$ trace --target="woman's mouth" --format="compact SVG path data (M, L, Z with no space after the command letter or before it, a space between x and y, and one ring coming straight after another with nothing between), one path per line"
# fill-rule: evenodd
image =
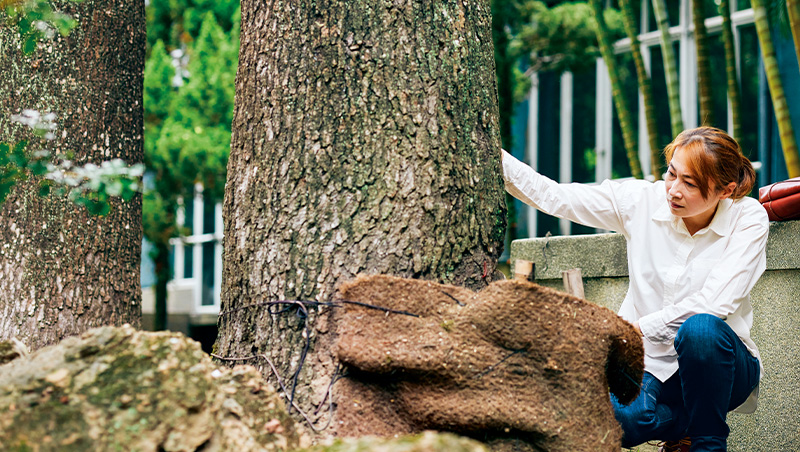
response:
M672 209L678 209L684 207L680 205L679 205L674 202L670 201L669 204Z

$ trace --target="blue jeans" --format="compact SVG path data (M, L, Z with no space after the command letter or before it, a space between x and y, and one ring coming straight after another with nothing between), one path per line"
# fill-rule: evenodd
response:
M611 397L616 417L623 430L622 446L629 448L650 440L677 440L688 435L692 440L691 451L726 451L729 428L726 422L727 412L736 408L746 400L759 381L760 369L758 360L752 356L739 338L723 320L708 314L699 314L691 317L680 327L675 339L675 347L678 355L679 371L663 383L645 371L641 393L629 406L620 405L615 397Z

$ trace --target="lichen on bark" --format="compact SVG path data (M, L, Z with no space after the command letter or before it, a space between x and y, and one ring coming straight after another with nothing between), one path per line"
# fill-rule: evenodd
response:
M17 337L33 349L58 342L63 337L78 334L94 326L140 322L141 198L115 203L109 216L96 217L62 197L40 198L38 181L32 179L18 184L0 208L0 338ZM85 0L81 2L56 1L55 6L75 18L79 24L68 36L42 42L32 54L26 56L20 48L20 39L14 27L0 27L0 71L5 79L0 86L0 141L14 142L31 137L24 127L11 121L10 116L27 109L56 113L59 126L53 141L32 140L29 149L33 151L44 148L62 156L74 151L74 163L80 164L120 158L131 164L142 162L142 93L144 54L144 4L140 1L118 3L106 0Z

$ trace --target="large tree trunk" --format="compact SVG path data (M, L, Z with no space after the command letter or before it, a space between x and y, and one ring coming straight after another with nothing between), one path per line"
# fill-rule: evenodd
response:
M16 336L35 349L100 325L140 324L141 198L137 197L131 202L114 202L111 213L104 217L91 216L84 208L56 196L39 198L37 180L30 180L17 185L0 209L0 339ZM45 42L30 56L23 55L15 29L5 26L0 28L0 72L4 79L0 87L0 141L15 141L29 137L29 132L9 119L24 109L55 112L60 126L53 141L31 143L30 151L45 147L55 152L74 151L76 164L121 158L130 163L142 162L142 79L145 47L144 6L142 1L116 2L97 0L86 0L80 3L58 3L80 23L68 37Z
M221 320L216 355L226 358L262 355L256 363L267 375L273 374L263 357L270 357L289 389L304 353L304 319L291 312L246 305L277 300L330 301L338 284L360 273L394 275L434 280L478 288L490 278L501 250L505 221L504 195L499 160L499 133L489 0L368 2L351 0L254 2L242 1L242 29L231 152L224 208L225 228ZM310 351L298 379L296 401L313 418L312 407L322 403L336 366L329 348L336 330L332 310L309 307ZM328 417L326 404L316 417ZM346 379L335 385L335 391L348 383Z

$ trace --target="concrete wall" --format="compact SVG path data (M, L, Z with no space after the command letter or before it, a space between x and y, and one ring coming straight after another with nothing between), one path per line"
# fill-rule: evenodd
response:
M784 451L800 449L800 221L772 223L767 248L767 269L751 293L755 314L752 336L760 350L766 371L761 383L759 409L752 415L731 413L728 418L731 431L728 450L732 452ZM540 238L514 241L511 246L512 270L514 260L522 259L534 262L536 283L563 290L561 271L573 268L582 268L586 299L617 311L626 293L628 283L627 272L626 245L623 236L616 234Z

